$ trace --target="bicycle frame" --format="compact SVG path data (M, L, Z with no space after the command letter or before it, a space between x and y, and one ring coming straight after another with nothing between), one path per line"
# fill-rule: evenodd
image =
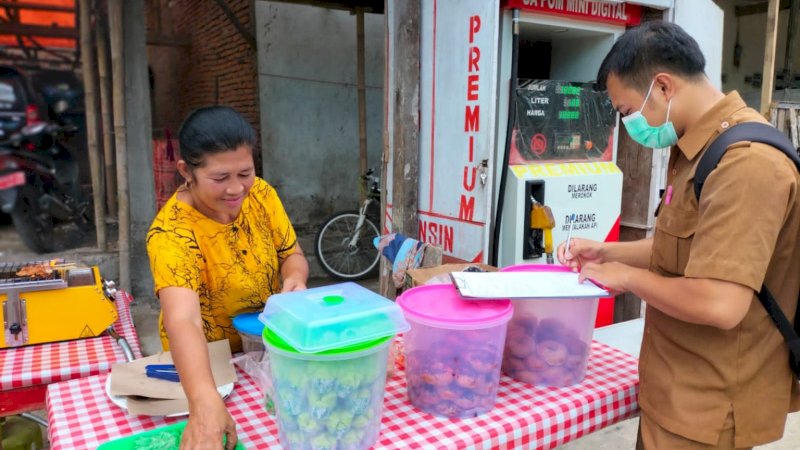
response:
M364 203L359 210L359 216L355 230L347 245L350 247L355 247L357 242L360 238L361 231L363 227L367 213L367 210L371 203L375 201L375 199L369 196L364 202Z

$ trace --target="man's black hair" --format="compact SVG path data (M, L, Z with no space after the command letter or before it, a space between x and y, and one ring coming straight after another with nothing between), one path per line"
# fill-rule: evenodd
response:
M601 65L597 77L596 89L605 90L609 75L613 74L628 86L644 92L648 89L656 73L663 72L671 73L690 79L699 79L705 76L705 59L697 42L678 25L662 21L651 21L626 31L615 43Z
M179 132L180 153L181 157L189 166L193 168L202 166L205 155L235 150L243 145L248 146L251 150L255 147L256 139L255 131L246 119L234 109L226 106L211 106L197 109L189 114L181 126Z

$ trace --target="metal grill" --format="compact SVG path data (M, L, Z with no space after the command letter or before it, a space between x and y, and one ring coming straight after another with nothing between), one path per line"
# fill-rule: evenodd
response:
M34 261L19 263L0 263L0 294L5 294L6 298L2 301L3 323L3 330L6 347L14 347L27 344L29 340L26 299L20 298L21 293L65 288L68 284L62 278L62 271L56 268L65 266L62 259ZM53 268L51 274L41 274L44 276L18 276L17 273L26 266L37 265Z
M55 265L64 264L63 258L55 260L50 260L7 263L0 263L0 288L7 287L20 283L27 283L45 281L57 280L61 279L62 272L58 270L53 270L52 273L44 277L39 276L33 277L34 276L21 277L16 274L23 268L32 265L41 265L50 266L52 261Z

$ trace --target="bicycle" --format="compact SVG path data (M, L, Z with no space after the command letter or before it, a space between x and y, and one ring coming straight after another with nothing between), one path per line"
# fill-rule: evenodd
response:
M366 198L360 209L337 212L324 221L317 233L315 241L315 251L321 266L332 277L341 280L358 280L375 273L380 259L380 254L373 244L373 240L380 235L379 221L380 199L381 195L379 177L373 175L375 170L369 169L361 177L360 189L366 190Z

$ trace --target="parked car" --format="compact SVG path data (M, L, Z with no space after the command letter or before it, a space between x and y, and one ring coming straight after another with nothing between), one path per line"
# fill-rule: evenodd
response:
M17 132L27 125L33 125L49 117L48 107L42 96L35 89L29 76L19 69L8 66L0 66L0 140L6 139L11 135Z

